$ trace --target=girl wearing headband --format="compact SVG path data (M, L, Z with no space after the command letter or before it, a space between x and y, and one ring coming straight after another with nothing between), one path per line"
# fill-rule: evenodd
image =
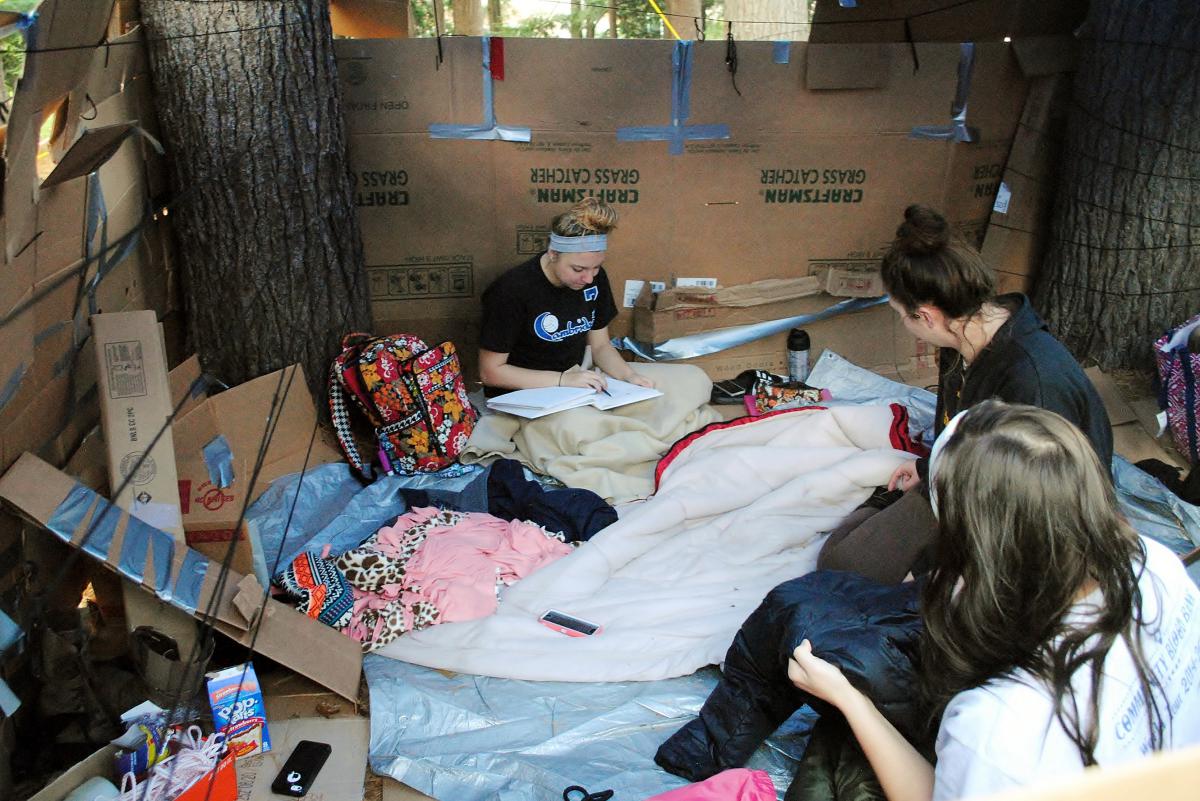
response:
M1177 557L1161 544L1138 536L1120 514L1108 471L1079 429L1056 414L1037 408L986 401L961 414L938 439L930 475L938 525L932 573L922 592L919 681L936 736L936 768L924 759L877 710L874 703L819 654L835 655L841 644L803 640L793 653L786 673L796 687L834 705L845 717L890 801L964 798L1078 773L1088 765L1116 765L1155 751L1200 743L1200 594Z
M616 226L617 213L609 204L589 197L552 221L549 250L504 273L484 291L479 359L481 378L488 396L511 390L556 386L587 387L604 391L607 376L648 387L654 383L627 364L611 344L607 327L618 313L603 265L609 232ZM591 345L592 362L604 373L570 369L584 362L585 347Z
M1050 334L1024 294L995 295L994 276L975 249L953 237L948 221L930 208L914 205L907 208L893 244L882 260L881 273L891 304L910 335L939 348L939 385L935 431L939 433L952 416L978 402L991 398L1032 405L1058 413L1083 431L1105 467L1112 458L1112 431L1102 400L1072 355ZM879 494L849 516L827 539L818 560L818 568L854 571L882 583L895 583L919 566L935 528L923 477L927 460L908 461L894 473L889 484L890 496Z

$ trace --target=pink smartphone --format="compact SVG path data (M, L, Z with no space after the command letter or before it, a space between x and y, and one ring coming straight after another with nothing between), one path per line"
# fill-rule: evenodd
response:
M603 630L601 626L571 615L550 608L539 618L539 622L553 630L571 637L583 637L598 634Z

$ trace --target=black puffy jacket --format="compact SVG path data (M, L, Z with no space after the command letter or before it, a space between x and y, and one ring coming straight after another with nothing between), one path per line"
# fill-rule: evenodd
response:
M919 582L883 586L851 572L816 571L777 586L743 624L726 655L723 677L702 707L698 717L676 732L658 749L654 760L667 771L697 782L726 769L743 766L754 750L801 706L808 703L824 715L829 706L792 685L786 675L789 656L802 639L810 639L815 654L839 667L852 683L871 698L883 714L911 740L917 731L915 671L917 644L922 627L917 608Z

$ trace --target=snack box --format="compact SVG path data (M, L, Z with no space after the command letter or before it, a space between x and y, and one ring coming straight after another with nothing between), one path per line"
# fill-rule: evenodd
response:
M236 758L271 751L271 745L261 690L252 663L247 663L206 674L208 695L213 715L214 729L225 733L228 749Z

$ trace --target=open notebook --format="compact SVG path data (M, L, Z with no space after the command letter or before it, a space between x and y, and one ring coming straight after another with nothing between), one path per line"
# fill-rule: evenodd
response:
M608 395L586 388L564 387L551 387L520 390L488 399L487 406L491 409L531 419L537 418L569 409L590 405L602 410L607 410L661 396L662 392L656 389L643 387L608 377L607 381Z

